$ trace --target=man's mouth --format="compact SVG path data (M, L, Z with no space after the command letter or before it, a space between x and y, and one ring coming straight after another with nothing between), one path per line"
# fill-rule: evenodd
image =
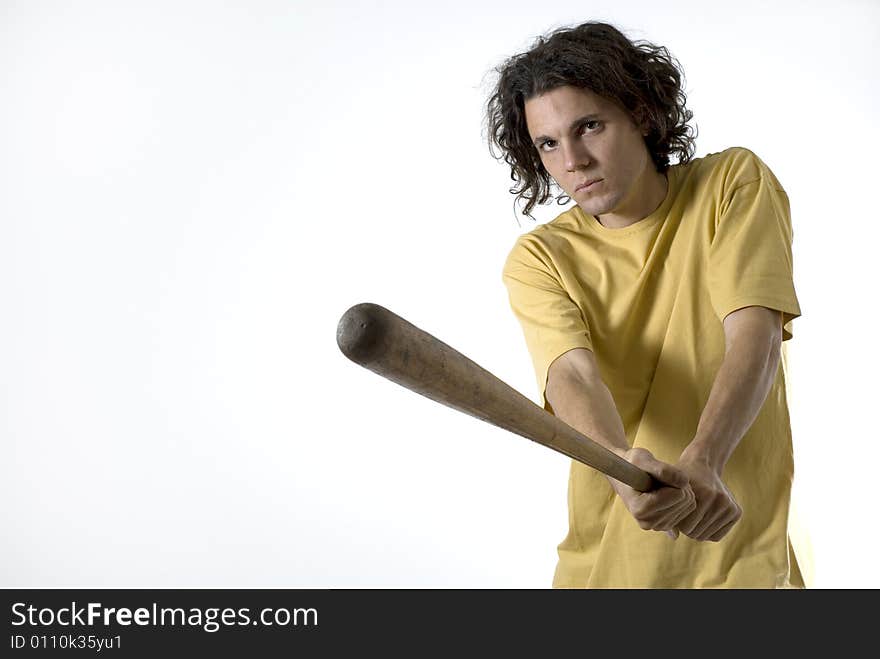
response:
M603 180L604 179L591 179L580 184L575 188L575 192L589 189L595 184Z

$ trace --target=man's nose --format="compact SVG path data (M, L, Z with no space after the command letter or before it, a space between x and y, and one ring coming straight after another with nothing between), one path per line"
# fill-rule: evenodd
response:
M587 166L591 163L591 159L584 145L577 141L562 146L565 166L567 171L575 171L583 168Z

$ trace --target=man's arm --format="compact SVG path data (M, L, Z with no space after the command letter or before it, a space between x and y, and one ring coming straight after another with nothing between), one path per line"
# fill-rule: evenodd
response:
M550 365L545 396L558 417L577 430L669 485L646 493L641 493L612 478L607 479L642 528L674 533L673 529L695 509L695 498L684 473L672 466L657 460L646 449L630 449L624 427L610 392L602 380L594 355L589 349L577 348L564 353Z
M717 541L724 537L743 513L721 478L725 464L757 416L775 379L780 359L782 334L781 311L758 306L749 306L730 313L723 321L726 342L725 355L717 374L693 439L683 452L677 465L688 474L697 499L697 507L678 527L681 532L695 539Z

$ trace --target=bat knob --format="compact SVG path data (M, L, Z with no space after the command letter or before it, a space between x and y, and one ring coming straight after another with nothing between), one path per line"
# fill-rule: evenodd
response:
M362 365L378 356L384 349L383 337L387 331L387 322L390 312L383 307L372 303L360 303L350 308L343 314L338 323L336 337L338 346L344 355L353 361Z

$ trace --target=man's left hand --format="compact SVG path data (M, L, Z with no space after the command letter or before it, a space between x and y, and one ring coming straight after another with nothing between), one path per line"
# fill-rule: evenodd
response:
M716 470L706 461L697 456L691 456L686 452L675 466L687 474L696 499L696 508L676 526L679 531L695 540L716 542L721 540L733 527L742 515L742 510Z

